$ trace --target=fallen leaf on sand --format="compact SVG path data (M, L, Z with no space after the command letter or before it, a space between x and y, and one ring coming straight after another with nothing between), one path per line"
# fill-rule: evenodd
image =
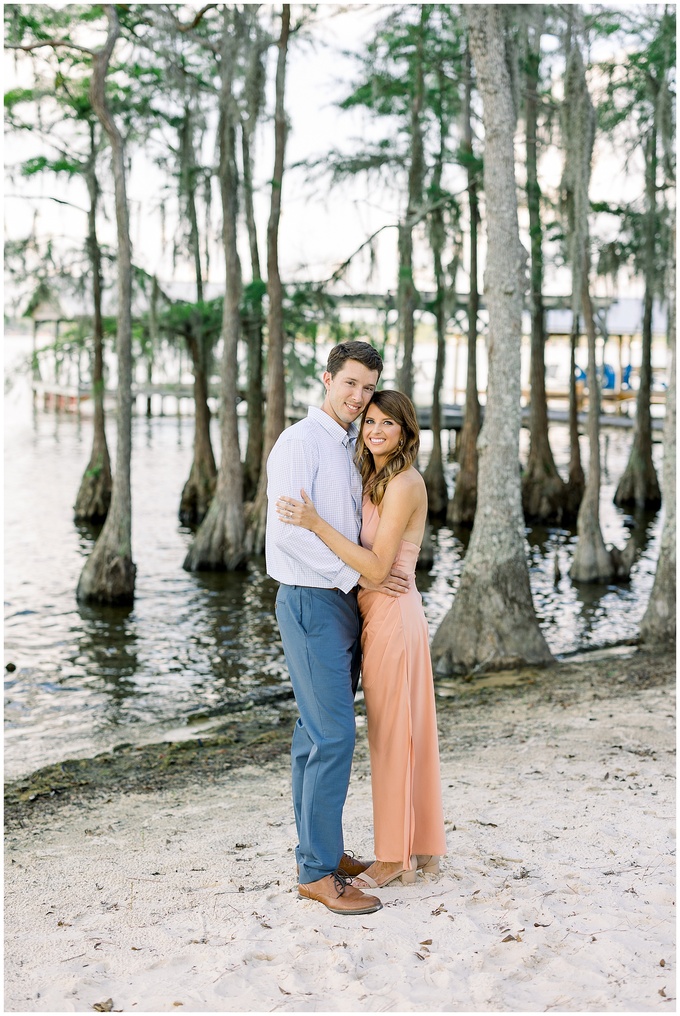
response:
M111 1012L113 1009L113 1001L111 997L105 1001L93 1004L92 1009L96 1011L105 1012Z

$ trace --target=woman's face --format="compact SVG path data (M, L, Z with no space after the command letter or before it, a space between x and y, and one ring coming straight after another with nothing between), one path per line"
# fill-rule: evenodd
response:
M366 446L372 453L377 464L378 458L383 463L391 458L399 445L402 433L402 427L391 417L386 414L375 405L370 405L367 409L362 431L363 439Z

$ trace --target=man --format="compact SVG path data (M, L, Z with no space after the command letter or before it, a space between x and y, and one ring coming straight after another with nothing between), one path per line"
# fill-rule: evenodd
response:
M346 341L332 348L322 377L326 392L321 410L310 406L308 417L282 432L267 462L269 507L266 534L267 573L279 582L276 611L286 659L300 716L294 730L291 753L293 803L298 836L297 856L300 897L319 901L337 914L367 914L381 909L380 900L350 885L350 877L358 875L369 866L343 852L342 813L347 793L355 739L354 696L359 679L360 659L360 622L355 591L361 575L348 567L310 531L280 523L273 505L282 494L299 498L302 488L310 495L319 514L348 538L358 543L361 526L362 484L353 459L358 430L356 423L376 388L383 366L379 353L366 341ZM391 576L393 596L406 587L398 576Z

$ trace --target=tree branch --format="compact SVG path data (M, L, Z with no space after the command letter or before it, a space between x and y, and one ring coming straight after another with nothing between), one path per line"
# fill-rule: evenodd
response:
M49 195L36 195L14 194L6 194L7 197L17 198L17 199L30 201L39 200L46 200L53 201L58 204L73 208L88 215L88 210L68 201Z
M333 273L325 284L329 284L339 279L354 258L380 234L383 230L391 228L398 228L398 223L387 223L382 226L363 242Z
M24 44L17 44L5 43L5 48L11 50L16 50L28 52L47 46L55 49L63 46L90 56L94 56L95 51L74 43L68 39L50 39Z
M210 3L212 4L207 4L197 12L194 18L190 23L185 24L181 23L173 14L172 16L175 22L177 29L181 32L187 32L193 30L200 22L209 10L218 8L218 4Z
M400 222L384 224L363 242L336 270L326 282L328 284L338 280L349 265L352 259L374 240L383 230L391 228L399 228ZM430 213L447 204L451 198L456 197L466 192L464 190L456 193L447 193L437 200L424 206L409 220L409 225L413 228L425 219Z

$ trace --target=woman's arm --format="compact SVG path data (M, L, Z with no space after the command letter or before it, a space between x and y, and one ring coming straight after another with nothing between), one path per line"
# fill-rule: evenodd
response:
M412 478L408 473L400 473L388 484L382 504L383 508L372 551L359 546L343 536L318 515L311 500L303 489L301 502L284 495L277 500L276 509L282 522L308 529L319 537L326 546L348 565L358 571L372 584L379 585L386 579L390 572L409 522L414 512L420 505L424 491L421 478L417 476Z

